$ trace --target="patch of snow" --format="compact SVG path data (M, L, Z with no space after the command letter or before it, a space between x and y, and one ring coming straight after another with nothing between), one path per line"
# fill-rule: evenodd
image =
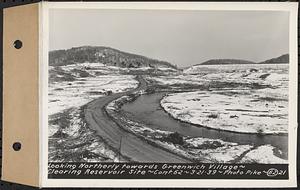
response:
M211 128L230 131L246 133L259 133L263 134L268 133L287 133L288 129L288 101L284 98L278 99L270 93L268 95L265 91L233 90L229 91L223 90L218 91L208 92L203 91L189 92L169 94L162 99L161 102L162 107L175 118L187 122L204 126Z
M50 117L48 128L49 132L49 160L52 162L83 162L81 161L96 162L102 161L111 162L119 162L119 155L112 150L102 140L97 134L89 128L82 118L82 110L73 108L57 114ZM57 121L58 119L58 124L53 124L53 120ZM67 118L68 122L65 122L64 118Z
M49 66L49 72L53 70L52 74L60 73L53 77L61 77L61 79L57 78L53 80L49 79L48 94L48 104L49 122L48 126L49 144L49 160L53 162L83 162L81 161L96 162L102 161L109 162L118 162L125 159L121 157L116 153L107 145L103 141L95 132L90 129L83 119L82 111L80 107L96 98L114 93L123 92L137 87L138 83L133 75L123 75L119 74L119 68L107 66L100 63L81 63L58 67ZM80 77L81 74L87 77Z
M253 150L252 150L245 155L240 162L243 163L255 163L272 164L287 164L288 162L288 161L278 157L274 155L274 147L270 145L262 145Z
M53 136L59 129L60 128L59 125L49 125L48 128L48 136Z
M194 149L190 148L188 150L189 154L191 154L195 156L193 157L198 157L197 156L206 158L208 162L224 163L228 163L235 160L237 158L243 153L246 151L250 150L253 146L249 145L240 145L236 143L226 142L222 140L218 139L213 139L203 138L197 137L199 138L190 138L186 140L186 143L195 147ZM208 145L215 144L213 143L217 143L217 144L215 148ZM208 144L207 146L201 147L206 144Z
M203 83L207 81L201 77L194 75L169 75L167 76L151 76L146 77L146 80L150 81L154 81L159 84L163 85L167 85L184 84L194 84L198 85Z
M110 91L113 93L123 92L137 87L138 85L138 81L136 81L132 75L118 75L102 75L94 77L78 78L74 81L69 81L55 82L49 83L48 96L49 101L48 104L48 111L49 115L51 115L72 107L79 107L89 102L94 99L99 97L104 96Z

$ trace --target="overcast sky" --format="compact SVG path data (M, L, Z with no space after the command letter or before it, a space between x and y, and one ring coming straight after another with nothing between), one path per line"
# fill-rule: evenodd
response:
M203 11L147 10L81 10L51 9L49 18L50 30L50 50L65 49L86 45L101 46L106 46L132 53L143 55L152 58L168 61L181 67L200 63L212 58L227 58L244 59L254 61L261 61L288 53L288 35L289 17L288 12L268 11Z

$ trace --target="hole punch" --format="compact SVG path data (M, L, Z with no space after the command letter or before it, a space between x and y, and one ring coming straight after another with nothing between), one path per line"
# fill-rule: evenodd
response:
M14 145L12 146L15 151L19 151L21 148L21 143L20 142L16 142L12 144Z
M18 49L22 48L23 44L22 41L18 40L17 40L15 41L14 42L14 46L17 50Z

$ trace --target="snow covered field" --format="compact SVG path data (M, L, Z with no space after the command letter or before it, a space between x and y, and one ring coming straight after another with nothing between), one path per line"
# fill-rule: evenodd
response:
M110 93L114 93L126 91L137 87L138 83L135 79L133 75L122 75L118 74L118 70L114 67L106 67L101 64L90 64L85 63L81 64L64 66L60 67L60 73L63 73L62 80L49 80L48 99L49 97L48 106L48 114L51 115L72 107L79 107L98 97L104 96ZM72 80L63 80L66 75L72 76ZM57 78L61 75L56 75ZM50 68L50 71L54 68ZM101 73L105 73L104 75Z
M150 76L146 77L147 80L151 82L154 82L160 85L167 85L190 84L198 85L203 83L207 81L201 76L193 75L189 75L181 74L179 75L175 75L157 76Z
M161 102L162 107L175 118L187 122L212 128L230 131L248 133L287 133L288 121L288 113L287 111L288 103L286 99L277 99L273 97L266 97L265 94L258 90L253 92L249 90L237 90L228 92L223 90L224 91L205 92L201 91L182 93L171 94L163 98Z
M54 162L84 162L82 161L91 162L103 161L108 162L119 162L119 155L110 149L97 134L88 127L88 124L84 122L83 117L83 110L76 108L71 108L65 111L50 116L49 125L49 161Z
M253 150L252 150L245 155L240 162L243 163L255 163L272 164L274 163L279 164L286 164L289 162L274 155L274 149L276 148L270 145L262 145L264 146L259 146L259 147Z
M185 70L180 74L176 75L158 76L148 76L147 80L153 83L154 82L160 85L170 85L174 86L179 85L203 85L208 87L212 89L215 88L225 88L229 89L234 88L262 88L271 87L279 88L280 93L287 95L288 93L287 89L288 87L288 64L255 64L253 65L225 65L221 66L215 65L206 66L208 65L196 66L194 69L194 66Z
M179 93L172 93L165 97L161 101L161 106L175 118L187 122L215 129L246 133L272 134L277 133L287 133L288 129L288 65L266 65L256 69L251 69L247 64L244 68L228 66L229 68L224 67L221 73L214 73L218 67L208 66L213 67L211 71L197 69L196 71L203 71L198 75L186 75L187 80L192 80L196 77L203 78L201 82L210 87L207 91L199 91ZM178 80L184 81L181 75Z
M287 133L288 121L288 65L268 65L255 67L251 65L241 66L242 67L230 66L217 67L213 66L199 66L185 70L181 73L166 69L163 75L149 75L145 78L150 84L159 86L155 90L166 88L169 93L159 102L165 111L178 120L215 129L243 133L270 134ZM49 118L49 160L55 162L64 161L117 162L125 160L109 147L94 131L90 129L84 118L83 106L94 99L114 93L122 92L137 88L138 83L133 72L152 70L154 68L123 68L94 63L76 64L49 68L49 102L48 106ZM120 109L123 104L147 92L140 91L133 94L125 96L113 101L106 106L107 112L127 130L164 149L194 161L199 162L228 163L286 163L286 160L280 158L281 151L269 144L257 146L250 144L239 144L239 142L228 142L218 139L184 136L178 133L151 128L145 124L135 120L131 120L123 116ZM180 143L173 140L175 134L175 140L181 139ZM175 89L179 93L172 93L172 89ZM164 72L162 67L159 72Z
M52 162L80 162L84 161L93 162L99 161L112 162L119 162L119 158L124 160L105 143L94 131L90 129L84 118L82 106L99 97L108 95L111 93L116 93L126 91L137 87L138 81L135 80L133 75L125 75L119 74L119 69L111 66L106 67L102 64L86 63L76 64L66 66L54 67L49 67L48 105L49 122L48 126L49 146L49 160Z
M149 141L167 150L196 162L217 163L245 163L249 162L258 163L284 163L287 161L274 155L273 148L271 145L267 145L267 149L262 146L257 148L249 144L240 144L231 142L227 142L219 139L214 139L199 137L194 137L184 136L168 131L150 128L146 125L137 121L134 121L124 116L120 110L120 109L124 103L132 101L141 93L137 92L129 96L124 96L110 103L106 107L107 113L123 126L125 130L127 130L134 134L143 138L147 141ZM261 155L255 157L256 153ZM248 156L244 158L244 154Z

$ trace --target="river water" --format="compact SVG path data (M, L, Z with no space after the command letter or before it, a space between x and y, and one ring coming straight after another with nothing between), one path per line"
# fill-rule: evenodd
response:
M166 93L156 93L154 94L142 95L134 101L130 103L125 104L122 108L126 115L128 117L141 122L154 129L158 129L167 131L178 132L183 135L188 136L197 137L201 137L215 139L221 139L225 141L231 142L235 142L241 144L250 144L256 146L270 144L275 147L276 147L282 151L284 157L287 157L288 147L288 135L268 135L246 134L223 131L201 127L179 121L174 119L167 113L161 108L159 102Z

